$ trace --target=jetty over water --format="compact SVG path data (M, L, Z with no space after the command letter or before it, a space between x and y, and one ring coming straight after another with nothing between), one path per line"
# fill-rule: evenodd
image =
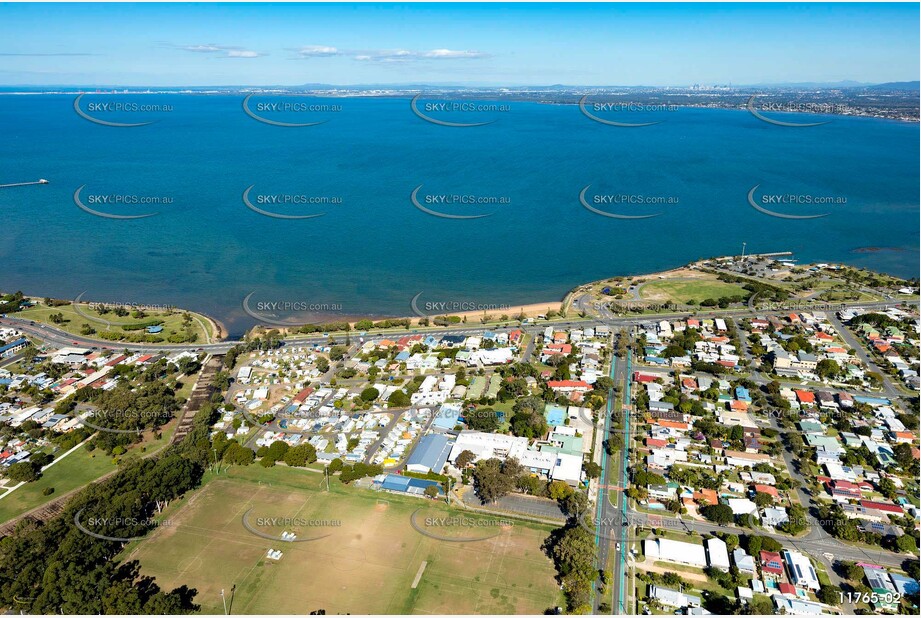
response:
M45 184L49 184L49 181L45 179L40 179L36 181L5 184L0 184L0 188L7 188L23 186L38 185Z

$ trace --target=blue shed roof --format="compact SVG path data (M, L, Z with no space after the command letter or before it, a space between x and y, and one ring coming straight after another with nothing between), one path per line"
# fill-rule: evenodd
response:
M417 446L407 460L407 466L416 465L427 468L432 471L440 473L450 453L451 447L453 443L449 441L448 437L442 434L428 434L422 438Z

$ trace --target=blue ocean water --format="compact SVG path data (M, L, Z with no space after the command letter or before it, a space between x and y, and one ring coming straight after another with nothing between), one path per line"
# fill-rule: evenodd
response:
M76 115L73 95L0 96L0 184L47 178L49 185L0 189L0 289L67 298L86 292L85 298L115 302L172 304L209 313L238 334L253 321L240 306L243 297L340 305L342 315L408 315L414 295L435 301L518 304L558 299L576 284L612 275L645 273L675 267L701 257L748 252L793 251L801 261L835 261L916 278L919 272L919 125L872 119L836 117L821 127L787 128L764 123L742 110L684 109L666 113L663 123L643 128L614 128L588 120L576 107L511 102L509 112L479 115L496 122L475 129L437 126L412 115L407 98L312 99L319 105L340 104L341 111L315 116L329 121L312 127L286 128L260 123L243 113L239 96L145 95L131 100L172 107L170 112L97 115L122 122L157 121L137 129L99 126ZM340 204L257 206L286 214L326 214L315 219L289 220L266 217L247 208L240 196L252 184L254 193L339 197ZM748 205L747 192L759 183L758 194L834 196L847 202L822 205L767 205L777 211L799 214L830 213L819 219L793 220L766 216ZM141 205L86 204L96 210L119 214L160 213L145 219L113 220L93 216L75 206L74 191L85 184L82 196L109 194L171 197L172 204ZM589 184L587 195L637 195L667 198L662 205L592 204L601 211L661 215L643 220L614 219L592 213L580 204L579 193ZM450 194L503 198L501 203L445 206L423 196ZM418 185L423 206L450 214L492 214L468 220L438 218L415 208L409 196Z

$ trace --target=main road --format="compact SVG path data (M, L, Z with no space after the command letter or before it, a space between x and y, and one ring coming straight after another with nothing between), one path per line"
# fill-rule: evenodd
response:
M605 570L608 563L612 542L615 542L612 575L609 585L612 597L609 605L613 614L630 614L624 602L625 595L626 561L628 545L622 531L626 529L626 497L624 493L628 483L629 441L629 362L629 352L627 358L612 357L610 376L615 383L608 395L603 426L605 440L621 435L622 446L612 454L605 448L602 454L602 473L599 480L595 506L595 542L597 549L597 563L599 570ZM593 605L593 612L597 614L603 600L598 592L600 581L596 583ZM623 429L612 425L615 419L624 421Z
M389 329L369 332L365 337L382 337L417 333L427 335L465 334L480 334L485 329L504 331L520 329L533 335L542 332L548 325L556 328L589 327L607 325L612 327L626 326L666 319L680 319L694 316L702 318L741 315L763 315L784 312L782 308L771 310L752 309L747 307L741 308L695 312L690 311L650 314L640 316L616 317L607 310L602 311L602 316L578 320L566 319L519 326L498 327L486 325L472 326L465 324L452 327L421 327L413 329ZM97 339L69 333L53 326L22 318L12 317L8 314L0 316L0 324L15 328L27 334L59 347L73 346L94 347L145 353L188 351L202 351L215 354L226 353L230 348L246 342L242 340L228 340L212 343L192 344L137 344ZM290 337L282 341L285 347L311 346L327 342L330 337L343 337L347 334L342 331L323 335L300 337ZM872 308L886 308L902 304L918 305L917 301L892 301L871 303L842 303L841 306ZM359 336L357 331L349 331L348 336Z

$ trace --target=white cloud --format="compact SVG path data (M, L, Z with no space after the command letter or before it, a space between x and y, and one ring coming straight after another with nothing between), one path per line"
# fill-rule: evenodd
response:
M487 54L481 52L465 50L461 51L457 50L443 49L436 49L424 53L424 57L436 59L456 59L479 58L487 57Z
M238 46L225 46L213 44L201 44L197 45L191 45L181 46L178 48L187 51L196 53L215 54L223 58L254 58L266 55L259 52L242 48Z
M213 53L222 51L226 49L216 45L207 44L205 45L195 45L181 46L181 49L192 52L203 53Z
M317 45L306 45L296 50L299 56L303 58L318 57L328 57L341 55L341 52L336 47Z
M263 54L253 51L249 50L229 50L226 57L231 58L252 58L259 57Z
M348 56L357 61L385 63L401 63L413 61L436 60L471 59L485 58L490 56L483 52L467 50L454 50L443 48L435 49L428 51L415 51L404 49L370 50L341 50L335 47L315 45L310 45L294 50L300 58L306 58L340 56Z

